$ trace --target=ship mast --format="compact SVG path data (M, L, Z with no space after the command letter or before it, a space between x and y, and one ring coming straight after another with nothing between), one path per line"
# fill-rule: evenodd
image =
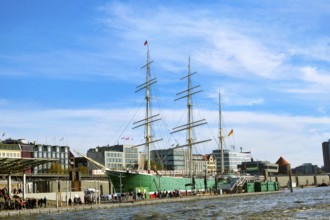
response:
M188 92L187 100L188 118L188 124L192 124L191 123L193 120L192 116L192 112L191 93L191 89L190 91L191 86L191 82L190 65L190 58L189 56L188 71L188 86L187 84L188 89L187 94ZM189 162L190 160L189 169L189 175L191 178L194 169L193 158L192 150L193 140L192 128L190 127L188 130L188 142Z
M150 64L154 61L151 61L150 58L149 45L147 41L143 44L148 47L147 48L147 58L146 63L145 65L141 67L141 69L146 68L146 74L145 83L142 84L136 87L136 91L134 92L138 92L144 89L145 89L145 98L146 102L145 109L146 113L145 114L145 118L141 120L134 123L132 124L136 125L133 129L143 126L144 126L145 130L145 143L133 146L133 147L146 146L147 150L147 170L149 171L151 170L150 161L150 152L151 144L155 142L161 141L163 139L154 140L152 139L151 130L151 124L162 119L159 118L160 114L155 115L151 115L151 92L150 87L157 82L156 78L149 79L151 78Z
M219 147L221 151L221 174L225 173L224 172L224 157L223 142L222 125L222 119L221 102L221 94L219 91L219 134L220 132L219 137L219 143L220 147Z
M180 131L187 130L188 133L187 138L187 144L183 145L176 146L175 148L179 148L188 147L188 162L189 160L188 168L189 174L188 172L189 177L193 177L194 166L192 150L194 145L202 143L209 141L211 141L211 139L194 142L193 131L193 127L201 126L202 125L206 124L208 123L204 119L196 121L193 120L192 107L192 102L191 97L196 94L200 92L202 92L202 90L200 90L196 91L195 89L199 87L200 87L200 85L192 87L191 82L191 76L195 74L197 72L191 73L190 68L190 58L189 56L188 67L188 72L187 76L184 77L179 80L187 79L188 86L187 90L185 90L176 94L178 96L182 95L182 96L174 100L176 101L187 97L188 121L187 119L188 123L184 125L173 128L173 132L170 133L175 133Z

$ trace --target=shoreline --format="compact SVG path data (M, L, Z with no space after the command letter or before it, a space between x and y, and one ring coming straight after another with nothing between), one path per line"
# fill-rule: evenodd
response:
M93 205L87 204L77 205L61 207L57 208L56 207L46 208L27 209L19 210L0 210L0 218L16 217L23 216L31 216L41 214L61 213L82 211L104 209L110 209L135 206L150 205L165 203L180 202L186 202L200 200L221 199L219 198L235 197L248 196L268 194L275 194L280 193L285 191L283 190L279 190L281 191L263 192L244 193L232 194L226 194L206 195L208 194L202 195L190 196L178 198L151 199L147 200L141 200L132 202L118 203L111 203L91 204Z

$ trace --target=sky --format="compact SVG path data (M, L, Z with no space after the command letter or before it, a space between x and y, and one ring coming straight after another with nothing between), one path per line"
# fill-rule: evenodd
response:
M294 167L307 163L323 166L322 143L330 138L330 71L330 2L325 0L314 1L300 0L279 1L239 0L202 1L186 0L150 1L134 0L130 1L34 0L1 0L0 5L0 125L1 139L20 138L42 144L69 145L71 150L76 149L85 154L90 147L118 144L143 144L143 129L132 129L134 121L144 119L144 92L135 92L137 86L144 83L146 56L148 47L152 61L150 74L158 80L152 87L152 101L155 113L160 113L161 120L154 134L164 139L159 146L168 147L185 141L185 133L170 135L173 127L186 123L186 104L184 100L174 101L178 92L185 90L188 83L180 79L187 75L189 57L191 72L197 72L192 78L193 85L200 85L202 92L194 95L194 119L205 119L209 123L195 130L195 141L210 138L214 140L198 147L197 153L209 153L218 148L219 124L219 93L221 93L222 126L225 139L225 149L250 151L254 160L265 160L275 163L282 155ZM235 135L226 136L232 128ZM148 46L143 45L147 39Z

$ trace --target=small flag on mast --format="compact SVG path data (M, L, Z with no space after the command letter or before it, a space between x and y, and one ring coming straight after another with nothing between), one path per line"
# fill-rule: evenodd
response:
M144 42L144 46L148 45L148 41L147 40Z
M232 128L228 135L228 137L233 134L234 134L234 132Z
M3 133L2 136L3 138L5 135L5 133Z

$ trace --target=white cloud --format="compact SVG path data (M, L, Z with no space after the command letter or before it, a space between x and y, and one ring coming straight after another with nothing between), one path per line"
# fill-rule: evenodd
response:
M319 73L315 67L303 67L301 70L303 74L302 77L303 80L307 82L315 83L320 85L327 86L327 88L330 83L330 75L327 75Z
M267 93L272 93L270 99L277 99L272 95L284 97L279 104L294 103L298 99L292 99L292 94L305 99L309 98L301 108L312 102L317 112L325 113L327 109L328 95L330 79L327 72L327 64L317 65L318 61L327 62L330 58L328 38L322 37L323 33L313 35L314 41L302 34L309 31L310 26L302 24L312 19L291 18L297 15L302 15L309 10L309 16L318 10L310 10L303 4L298 4L299 9L280 4L272 10L263 5L248 16L237 15L245 10L225 5L221 8L193 7L186 11L186 5L179 7L157 5L151 10L146 6L114 2L102 8L100 15L102 26L104 36L80 36L89 46L76 48L58 48L54 51L28 52L0 56L5 63L0 68L0 74L15 75L26 74L91 80L96 76L102 76L121 83L125 80L136 81L136 73L145 60L146 47L142 43L147 39L150 43L151 55L156 61L153 65L160 80L167 83L186 71L188 57L191 56L193 69L203 73L204 87L209 94L221 86L226 95L228 105L262 107L269 109ZM295 110L283 108L284 114L250 111L224 112L225 121L230 127L235 129L235 137L238 145L247 150L251 150L258 159L266 159L274 162L280 155L298 165L307 161L320 164L322 154L315 154L321 143L329 137L330 133L328 128L329 118L294 116ZM32 110L30 105L22 110L0 110L1 124L9 135L42 141L49 140L54 136L65 137L73 148L78 147L86 151L88 147L116 143L121 135L135 136L134 141L138 142L142 138L129 128L133 110L112 108L112 110L92 109L78 109ZM170 128L174 127L184 113L180 110L175 111L163 110L164 117ZM217 136L217 111L201 112L206 115L214 135ZM176 85L167 86L160 91L176 91ZM5 99L0 99L0 106L8 106L9 102ZM313 45L306 47L306 40ZM327 7L323 7L322 13L326 13ZM208 83L210 75L213 81ZM310 63L316 63L314 68Z
M6 130L7 137L18 138L25 138L31 141L37 140L42 143L49 142L52 137L64 137L72 148L78 148L85 153L87 149L101 145L114 144L121 141L121 136L128 136L133 137L135 142L143 142L143 135L137 136L139 131L131 130L134 115L137 109L113 109L109 110L99 109L77 109L67 110L63 109L45 110L34 110L24 109L23 113L19 110L13 111L0 110L0 115L7 115L2 120L2 125ZM305 162L311 162L320 166L322 165L322 158L321 154L315 155L315 149L320 148L321 142L327 140L330 130L328 126L330 122L330 118L326 117L314 117L283 115L268 113L248 112L241 111L237 112L223 112L225 132L233 128L235 132L235 139L237 150L242 146L244 150L251 151L260 160L269 160L274 162L281 156L292 160L295 166ZM205 131L197 133L209 138L217 137L218 127L218 111L208 111L200 110L197 118L205 116L208 123L205 129L211 129L211 131ZM182 110L163 110L161 113L162 121L168 126L162 133L169 132L174 127L178 125L178 121L185 120L184 114ZM214 143L209 145L214 147L218 146ZM167 146L174 143L172 138L172 142L167 144ZM298 154L305 154L297 158ZM138 117L143 118L142 114ZM213 149L208 148L210 152ZM170 134L162 134L166 136Z
M208 48L208 50L203 52L199 61L208 66L212 66L217 71L228 73L242 73L247 72L254 75L269 78L273 78L274 70L282 64L282 55L276 53L263 46L259 39L256 39L246 36L234 31L226 29L214 33L213 42L213 49Z

